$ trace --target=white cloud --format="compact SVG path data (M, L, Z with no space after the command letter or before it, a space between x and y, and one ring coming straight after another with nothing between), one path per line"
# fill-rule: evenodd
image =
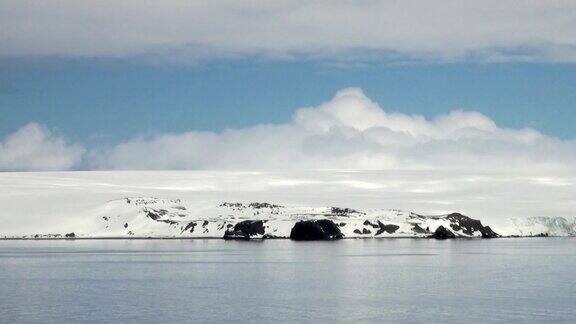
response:
M531 129L508 129L499 127L489 118L477 112L456 111L428 120L421 116L387 112L368 98L357 87L339 91L331 100L318 106L298 109L289 123L274 125L259 125L247 128L226 130L220 133L206 132L191 132L180 134L166 134L150 138L140 138L119 144L111 149L91 152L89 167L99 169L315 169L320 168L345 169L450 169L499 171L506 170L544 171L549 170L573 170L576 160L576 142L549 137Z
M303 1L293 0L261 2L248 1L124 0L77 1L71 0L6 0L0 2L0 56L41 55L99 57L125 57L142 56L185 61L228 56L253 55L282 58L295 57L333 59L340 61L361 61L386 58L394 58L441 61L465 60L498 61L576 61L576 2L563 0L414 0L392 1Z
M450 170L502 172L508 170L539 173L574 172L576 163L576 141L559 139L542 134L533 129L512 129L499 127L488 117L478 112L456 110L429 120L422 116L388 112L370 99L359 88L349 88L338 91L332 99L315 107L304 107L296 110L291 121L281 124L266 124L238 129L230 129L220 132L201 132L171 133L132 139L108 148L86 150L80 146L67 143L64 138L35 123L26 125L0 142L0 170L133 169L137 170L194 169L295 170L299 169Z
M79 146L67 144L63 138L53 134L46 128L36 123L29 123L10 135L0 142L0 171L29 171L52 170L67 170L78 166L85 150Z

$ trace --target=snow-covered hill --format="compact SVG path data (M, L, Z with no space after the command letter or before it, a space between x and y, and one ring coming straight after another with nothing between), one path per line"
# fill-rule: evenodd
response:
M495 176L463 174L458 181L447 181L443 173L404 171L327 171L288 172L176 171L45 172L37 173L0 173L0 237L51 237L74 233L75 237L225 237L243 237L245 232L254 233L249 237L289 237L297 223L303 221L316 222L299 228L318 229L322 224L336 236L350 237L428 237L440 227L458 236L482 236L482 228L488 225L495 232L503 236L574 236L576 232L575 219L555 216L571 215L570 204L564 197L574 197L573 186L522 175L507 174ZM545 191L560 200L550 199L535 193L535 186ZM451 212L458 211L482 221L480 225L472 219Z
M202 208L193 208L180 199L163 199L144 197L136 197L110 201L101 207L88 213L92 216L83 224L76 224L76 228L67 227L62 233L29 233L26 237L63 237L67 236L80 238L97 237L157 237L280 238L290 238L297 222L310 222L325 221L334 225L344 238L395 237L431 237L440 226L457 237L494 237L498 235L480 222L459 214L432 216L424 216L413 213L396 210L358 210L334 207L316 208L285 206L263 202L241 203L226 202Z

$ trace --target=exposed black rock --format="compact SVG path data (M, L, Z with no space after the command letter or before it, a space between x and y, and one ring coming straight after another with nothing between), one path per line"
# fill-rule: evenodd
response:
M254 209L258 209L267 208L271 209L276 208L283 208L283 206L266 203L253 202L249 204L249 208L250 207Z
M359 229L355 229L353 232L353 233L358 234L362 234L362 233Z
M364 214L356 210L349 208L343 208L335 207L331 207L331 213L332 215L343 216L347 216L350 214L356 213L357 214Z
M157 220L160 218L160 215L154 212L150 211L147 212L147 217L151 218L151 219L156 221Z
M154 220L158 220L159 219L163 216L169 213L168 212L168 211L163 209L157 210L151 209L147 209L147 217L148 217Z
M238 208L242 208L244 207L242 203L236 203L224 202L219 205L219 206L223 207Z
M253 236L258 235L264 235L265 233L264 224L262 220L247 220L235 224L233 229L225 231L223 238L226 239L249 239Z
M184 232L190 230L190 233L193 233L194 231L195 226L197 225L196 222L192 222L188 223L185 227L182 232Z
M372 223L368 220L365 220L363 224L365 226L370 226L376 229L379 228L381 227L379 226L381 225Z
M427 229L423 229L419 224L413 224L412 231L419 234L428 234L430 233L428 227Z
M340 228L341 227L343 227L347 224L343 222L339 223Z
M432 236L433 238L438 239L451 239L456 238L455 234L443 226L439 226L436 230Z
M462 230L463 233L467 235L473 235L474 231L475 232L479 230L483 238L495 238L501 236L496 233L488 226L483 226L479 220L476 220L458 213L453 213L445 217L452 223L450 225L453 230L458 231Z
M389 234L391 234L397 231L400 227L396 225L390 224L384 224L378 220L377 223L373 223L368 220L365 220L363 224L365 226L370 226L375 229L377 230L375 236L381 235L385 232ZM356 234L360 234L362 233L358 233ZM363 233L361 234L365 234L367 233Z
M290 235L290 239L295 240L303 241L316 240L327 240L342 239L344 236L336 224L330 220L325 219L323 220L308 220L298 221L294 226L291 231Z
M65 237L68 238L75 238L76 236L74 232L69 233L65 234Z
M483 230L481 231L482 235L482 238L497 238L502 236L492 230L489 226L485 226Z
M362 233L363 234L368 235L366 234L371 234L371 231L365 228L363 228Z
M458 231L462 230L462 226L461 228L459 225L452 223L451 222L450 226L454 231Z
M379 221L378 222L379 229L375 235L377 236L382 234L385 232L389 234L393 234L394 233L400 228L398 225L390 224L384 224Z
M128 223L125 223L124 226L124 228L127 228L128 227Z
M246 208L259 209L273 209L284 208L284 206L272 204L264 202L252 202L247 205L242 204L244 203L238 203L224 202L219 205L221 207L226 207L231 208L237 210L241 210Z

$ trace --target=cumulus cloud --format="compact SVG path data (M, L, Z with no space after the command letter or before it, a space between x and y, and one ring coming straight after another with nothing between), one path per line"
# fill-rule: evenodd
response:
M442 61L466 60L499 61L576 61L576 2L561 0L482 0L326 1L306 1L292 0L261 2L246 1L126 0L120 2L111 0L89 1L59 0L6 0L0 2L0 56L39 56L125 57L142 56L186 61L219 57L253 55L280 58L329 58L340 60L406 59Z
M113 148L91 152L89 167L99 169L341 169L425 169L504 170L508 169L533 171L571 169L576 161L576 143L544 135L533 129L510 129L498 127L489 117L479 113L456 110L429 120L421 116L387 112L369 98L358 88L342 89L329 101L316 106L298 109L290 122L283 124L271 124L239 129L231 129L220 132L190 132L179 134L165 134L149 138L139 138L119 144Z
M0 142L0 171L32 171L55 170L69 170L79 165L84 151L82 147L75 145L68 144L62 137L54 134L46 128L36 123L29 123L10 135Z
M215 169L255 169L273 170L306 169L435 170L504 171L509 170L539 173L573 171L576 164L576 141L560 139L545 135L533 129L513 129L500 127L487 116L473 111L455 110L431 119L421 116L391 112L369 99L360 88L349 88L338 91L331 100L314 107L304 107L296 110L291 120L281 124L263 124L245 128L225 130L221 132L199 132L171 133L148 137L138 137L109 147L86 150L81 146L67 143L64 138L35 123L26 125L0 142L0 170L66 170L75 169L122 170Z

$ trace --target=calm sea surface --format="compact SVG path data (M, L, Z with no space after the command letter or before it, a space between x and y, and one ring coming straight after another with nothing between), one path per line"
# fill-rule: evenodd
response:
M371 322L394 321L417 322L535 322L539 321L576 322L576 239L562 238L532 239L460 240L450 241L399 239L344 240L336 242L294 242L286 240L270 240L262 242L245 242L214 240L87 240L65 241L0 241L0 323L37 322L99 322L122 323L149 322L349 322L354 321Z

